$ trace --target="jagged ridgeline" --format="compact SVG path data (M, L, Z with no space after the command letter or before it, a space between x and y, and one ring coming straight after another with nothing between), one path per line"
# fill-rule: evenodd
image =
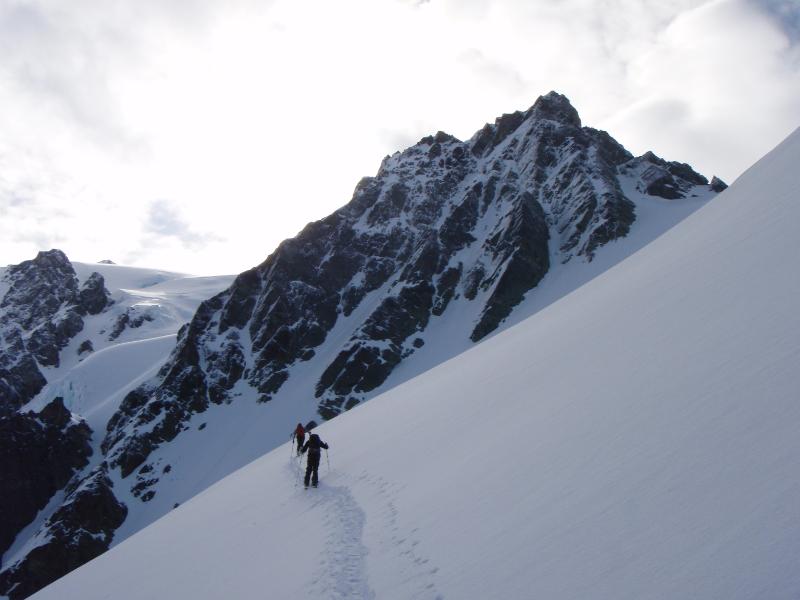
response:
M636 218L635 205L622 189L621 178L635 182L637 191L667 199L681 198L708 181L685 164L664 161L650 153L636 159L605 132L582 126L577 112L565 97L554 92L539 98L529 110L501 116L465 142L440 132L384 160L377 175L360 181L350 203L283 243L261 265L240 275L229 289L202 304L191 322L180 331L176 349L153 381L129 393L111 422L102 448L125 476L143 463L154 448L177 435L190 415L246 394L266 403L282 392L297 365L320 360L313 387L320 416L327 419L363 401L383 385L395 368L425 344L425 332L434 319L448 319L448 311L458 304L460 319L467 315L465 336L476 342L495 331L527 293L537 285L555 262L591 261L599 247L627 234Z

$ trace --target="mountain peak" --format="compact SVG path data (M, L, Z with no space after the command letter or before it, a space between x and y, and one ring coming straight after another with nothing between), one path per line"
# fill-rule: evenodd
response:
M551 92L539 97L527 112L525 117L532 117L536 119L546 119L556 121L577 127L581 127L581 121L577 111L571 104L567 97L552 90Z
M67 266L71 269L71 264L64 252L58 249L52 249L48 251L40 251L32 262L38 266L58 266L62 267Z

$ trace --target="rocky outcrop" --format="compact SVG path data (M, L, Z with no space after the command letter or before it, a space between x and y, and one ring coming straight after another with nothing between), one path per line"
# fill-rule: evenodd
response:
M126 329L137 329L146 323L154 321L154 316L146 310L142 310L137 307L129 307L126 311L119 315L113 325L112 330L108 337L108 341L113 341L119 338Z
M564 96L552 93L538 99L528 111L505 114L464 142L441 131L384 160L376 176L360 181L349 204L322 220L308 225L297 237L286 241L260 266L241 274L228 290L205 302L180 334L176 349L155 380L130 393L109 425L103 448L125 477L145 462L152 450L178 435L191 415L232 400L231 391L241 382L254 389L260 402L269 402L286 384L293 366L314 359L334 328L348 328L331 359L321 367L315 389L320 415L327 419L363 401L381 388L396 367L425 344L424 334L432 319L445 318L453 303L467 304L475 319L466 335L476 343L493 332L549 270L552 261L591 260L600 247L627 234L636 218L634 204L623 192L621 179L633 180L639 192L665 198L682 197L708 181L685 164L665 161L650 153L636 159L605 132L582 126L578 113Z
M32 399L44 387L46 380L39 367L57 367L60 363L60 353L83 328L85 316L97 314L105 309L111 301L102 276L97 273L92 274L81 287L71 263L60 249L39 253L35 259L9 267L2 280L8 289L0 302L0 334L6 349L0 356L0 415L9 414Z
M718 193L724 191L729 186L725 182L718 178L719 177L713 176L711 182L710 187L713 191Z
M640 181L639 189L647 194L670 200L686 197L688 192L696 185L708 185L708 180L701 175L696 173L688 164L676 162L668 162L660 158L650 151L642 156L626 163L623 167L624 171L636 170Z
M93 272L80 288L78 306L81 314L95 315L100 313L113 303L109 292L105 287L104 277L99 272Z
M49 519L37 537L40 543L21 560L0 573L0 594L5 594L12 600L21 600L32 594L107 550L113 539L113 533L124 521L127 515L127 507L116 499L112 490L112 483L105 473L105 469L102 465L81 480L73 482L68 488L65 500Z
M39 413L16 413L0 418L0 488L3 492L0 496L0 557L10 547L17 533L34 519L38 512L43 509L55 492L63 488L77 471L87 465L92 452L89 442L92 432L85 422L73 422L69 411L65 408L62 398L57 397Z

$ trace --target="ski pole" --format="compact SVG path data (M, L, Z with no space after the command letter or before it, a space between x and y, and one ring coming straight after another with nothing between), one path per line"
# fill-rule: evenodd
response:
M328 450L326 447L326 460L328 469L328 473L330 473L330 467L328 454Z
M291 444L290 445L290 461L294 453L294 436L293 433L290 437Z

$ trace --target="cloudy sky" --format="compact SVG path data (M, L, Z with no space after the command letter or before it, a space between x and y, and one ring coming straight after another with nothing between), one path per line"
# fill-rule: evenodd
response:
M78 262L102 260L202 274L236 273L261 262L280 241L347 202L359 177L374 174L382 158L440 129L464 139L504 112L527 109L539 95L554 89L568 96L586 124L606 130L636 155L650 149L667 159L688 162L708 176L715 174L730 182L800 124L800 0L287 0L0 0L0 265L31 259L38 250L58 247Z

